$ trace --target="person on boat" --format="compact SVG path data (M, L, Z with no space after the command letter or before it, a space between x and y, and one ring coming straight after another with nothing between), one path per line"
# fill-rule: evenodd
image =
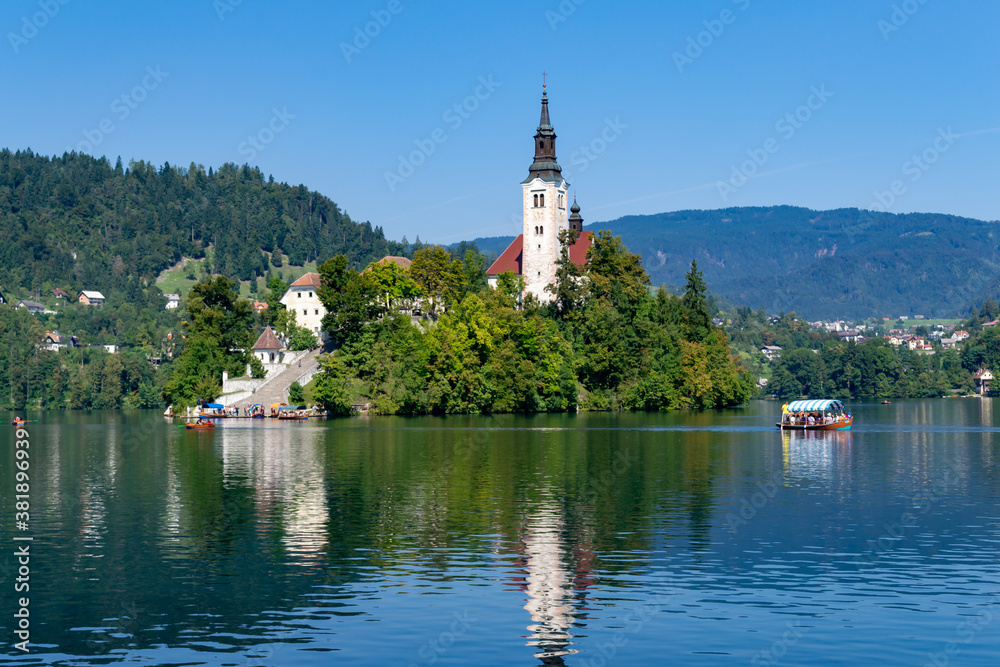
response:
M25 420L23 418L19 417L15 417L13 420L13 425L23 425L25 424Z

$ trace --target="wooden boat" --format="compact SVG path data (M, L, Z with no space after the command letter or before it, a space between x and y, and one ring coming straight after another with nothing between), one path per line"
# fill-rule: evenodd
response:
M200 415L202 418L211 419L227 418L228 416L224 405L216 403L209 403L201 406Z
M883 400L882 403L882 405L891 405L892 403L891 401L887 400Z
M185 425L188 430L200 430L213 429L215 428L215 424L211 422L205 422L201 423L195 422L189 422Z
M783 411L782 420L776 425L779 429L786 430L817 431L836 431L851 430L853 423L853 416L840 401L829 399L796 401L787 405L787 411Z

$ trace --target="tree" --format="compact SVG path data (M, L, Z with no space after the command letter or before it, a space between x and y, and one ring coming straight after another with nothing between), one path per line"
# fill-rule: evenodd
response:
M314 379L313 398L332 416L345 416L351 414L352 406L348 377L349 371L342 361L336 354L320 355L319 362L319 371Z
M582 307L586 293L586 288L582 269L570 259L570 248L576 243L578 236L576 232L571 230L561 230L558 235L560 246L560 255L557 261L556 282L546 287L546 291L550 292L554 298L554 304L558 315L564 319L578 316L578 311Z
M711 329L711 315L708 310L706 296L707 288L701 273L697 268L697 263L693 260L689 271L686 275L686 286L682 301L685 311L688 336L690 340L700 341L707 337Z
M329 332L332 338L339 344L357 339L365 326L377 316L379 309L375 287L366 274L360 274L349 267L346 256L340 255L329 260L318 268L322 282L318 292L319 297L327 312L323 320L323 330Z
M289 386L288 395L289 404L299 405L304 402L304 388L299 382L295 381Z
M409 271L390 261L372 263L364 273L373 285L375 294L379 304L387 312L400 303L410 303L419 296L420 291L418 286L411 277Z
M650 280L642 266L641 256L627 251L620 237L614 236L607 230L601 230L594 238L587 254L587 271L590 299L607 298L618 310L633 316L638 310L639 303L649 296Z
M248 301L239 298L236 284L221 276L207 278L193 287L188 294L187 319L184 323L187 333L184 350L174 364L170 377L163 390L165 399L177 407L191 405L198 399L214 399L221 390L220 381L223 370L237 376L243 373L252 356L254 313Z
M449 253L439 245L420 249L415 252L410 270L410 274L419 287L423 296L428 302L430 312L435 313L439 306L447 306L461 299L465 285L465 268L460 260L451 260Z
M296 326L289 340L288 346L291 351L300 351L309 350L315 347L318 343L317 337L305 327Z

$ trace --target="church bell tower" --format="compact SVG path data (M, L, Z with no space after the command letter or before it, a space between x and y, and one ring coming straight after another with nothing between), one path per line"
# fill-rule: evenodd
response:
M569 217L567 196L569 184L564 179L556 155L556 135L550 121L547 92L547 83L543 87L540 123L534 138L534 158L527 179L522 182L523 194L523 239L522 272L526 292L532 293L543 303L551 301L553 296L544 289L555 282L556 261L559 255L558 232L569 229Z

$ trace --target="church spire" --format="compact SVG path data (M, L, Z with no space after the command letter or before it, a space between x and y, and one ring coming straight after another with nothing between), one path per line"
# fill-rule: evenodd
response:
M540 123L535 136L535 154L534 161L530 168L528 178L525 183L538 178L550 182L562 182L561 168L557 161L556 152L556 135L550 121L546 82L543 86L543 94L541 102L541 112Z
M584 220L580 214L581 208L578 204L574 195L574 202L570 210L571 211L571 215L568 220L570 230L579 233L583 232L583 224Z

